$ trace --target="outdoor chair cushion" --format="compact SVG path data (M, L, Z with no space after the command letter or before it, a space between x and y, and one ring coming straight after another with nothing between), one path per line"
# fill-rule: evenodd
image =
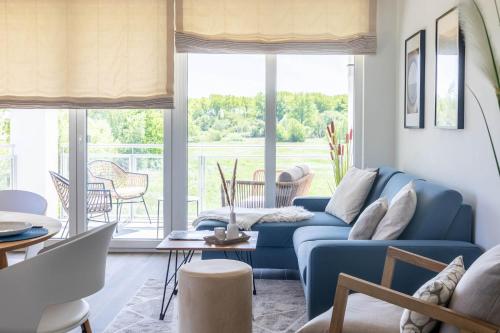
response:
M348 299L343 328L342 333L400 333L399 323L403 309L397 306L384 302L363 294L356 293L350 295ZM333 308L330 309L311 320L305 325L296 332L298 333L328 333L329 331Z
M294 166L294 167L287 169L280 173L278 178L278 182L293 182L298 180L304 177L304 176L308 174L303 171L305 171L303 167L299 166Z

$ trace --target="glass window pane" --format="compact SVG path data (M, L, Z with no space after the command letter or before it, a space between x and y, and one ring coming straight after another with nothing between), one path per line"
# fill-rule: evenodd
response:
M336 127L343 137L347 133L349 125L349 97L351 89L352 70L349 56L278 55L277 60L277 108L276 112L277 128L277 155L276 159L277 170L285 170L294 166L306 164L314 174L310 188L303 186L296 195L331 195L333 187L333 180L332 165L329 158L328 142L326 138L326 126L331 121L335 122Z
M164 137L163 122L163 110L87 110L87 122L88 198L92 198L87 205L88 215L88 228L93 228L109 221L119 220L118 231L114 237L129 239L152 239L163 238L163 219L161 215L163 195L163 141Z
M239 159L237 177L238 181L246 181L246 184L239 183L237 205L258 206L263 205L264 134L265 126L265 57L261 55L219 55L189 54L188 59L188 190L189 195L188 210L188 218L190 222L196 216L197 210L212 209L222 206L220 179L216 164L219 161L227 177L232 174L232 164L235 158Z

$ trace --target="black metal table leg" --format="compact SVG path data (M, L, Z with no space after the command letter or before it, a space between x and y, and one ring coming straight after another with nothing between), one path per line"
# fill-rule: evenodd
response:
M164 306L166 295L167 286L169 281L168 282L171 261L172 253L172 251L169 251L169 256L167 270L166 274L164 287L163 294L162 302L160 311L160 315L159 319L161 320L165 320L164 319L166 311L166 308L164 312Z
M187 255L184 255L179 265L178 260L178 250L175 250L175 265L173 275L169 276L171 260L173 250L169 252L169 257L167 271L165 281L163 296L162 303L160 311L160 320L164 320L166 313L174 295L177 295L178 291L178 283L177 274L180 268L185 264L191 261L194 254L194 250L187 251ZM174 282L173 289L165 306L166 294L167 287L173 279Z

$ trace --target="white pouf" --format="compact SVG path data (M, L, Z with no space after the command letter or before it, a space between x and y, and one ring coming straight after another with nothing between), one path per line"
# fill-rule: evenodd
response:
M252 333L252 267L240 261L220 259L209 260L195 261L182 266L179 272L179 333Z

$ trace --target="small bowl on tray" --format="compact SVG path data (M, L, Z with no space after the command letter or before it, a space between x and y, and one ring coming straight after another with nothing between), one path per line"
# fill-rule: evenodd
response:
M223 240L216 237L215 235L205 236L204 239L206 243L214 245L229 245L241 243L246 242L250 239L250 235L248 235L245 233L241 231L239 235L239 237L230 239L223 239Z

